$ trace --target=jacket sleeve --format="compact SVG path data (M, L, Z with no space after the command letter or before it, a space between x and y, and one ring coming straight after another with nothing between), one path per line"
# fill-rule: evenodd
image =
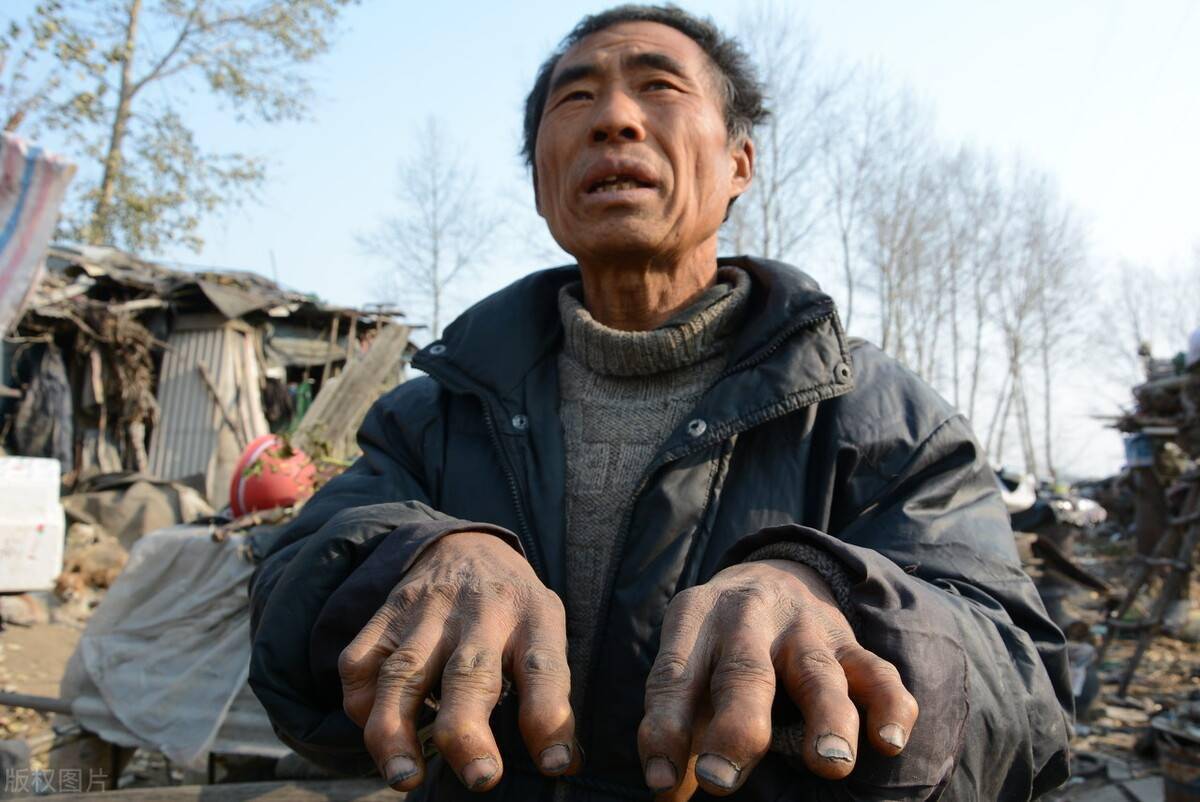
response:
M740 542L722 561L731 565L774 544L793 543L834 557L849 581L848 616L862 645L895 665L922 709L904 754L886 759L867 747L860 750L855 771L843 784L814 781L814 799L884 799L1025 800L1063 783L1068 775L1068 736L1072 703L1064 638L1047 615L1033 585L1020 567L1007 514L989 467L965 419L913 377L900 376L889 391L899 403L872 404L874 416L865 415L861 401L850 401L837 412L844 422L833 424L827 532L796 524L765 529Z
M339 607L335 616L345 628L364 625L422 550L447 534L467 530L492 532L520 550L516 536L501 527L447 516L433 508L426 459L438 452L436 421L429 408L436 404L438 390L430 379L410 380L378 401L369 412L357 436L362 455L346 472L331 481L307 502L299 516L287 526L255 540L251 545L260 562L250 586L252 652L249 680L281 740L309 759L344 773L366 772L373 767L362 746L361 731L345 716L336 671L338 653L344 644L324 636L321 621L330 619L330 605Z

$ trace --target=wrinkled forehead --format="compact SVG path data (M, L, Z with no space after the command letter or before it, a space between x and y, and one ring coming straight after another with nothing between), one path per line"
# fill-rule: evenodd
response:
M624 65L633 63L636 55L657 54L666 57L680 66L698 81L702 81L711 89L716 89L715 66L699 44L682 32L666 24L639 21L619 23L586 36L566 51L556 64L551 77L552 86L566 72L577 73L581 67L593 67L600 73L617 71Z

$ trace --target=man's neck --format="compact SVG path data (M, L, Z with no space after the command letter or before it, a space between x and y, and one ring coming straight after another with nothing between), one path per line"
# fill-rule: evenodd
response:
M585 306L595 321L611 328L623 331L650 331L670 319L713 285L716 279L716 238L710 245L697 250L684 259L664 263L651 260L580 260Z

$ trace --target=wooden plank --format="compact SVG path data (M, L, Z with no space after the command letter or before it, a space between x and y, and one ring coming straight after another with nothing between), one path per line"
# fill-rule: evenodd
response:
M55 794L43 796L21 797L30 800L69 802L396 802L405 796L383 785L382 780L367 779L303 782L233 783L229 784L177 786L115 790L100 793L92 792Z
M381 329L365 354L347 365L346 370L336 378L325 383L291 439L293 444L314 458L346 459L356 451L355 435L370 406L392 387L408 341L408 327L392 324Z

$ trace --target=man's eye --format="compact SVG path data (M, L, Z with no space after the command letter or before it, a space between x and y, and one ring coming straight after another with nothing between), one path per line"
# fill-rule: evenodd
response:
M647 83L644 88L649 91L672 90L675 88L673 84L663 80L655 80Z
M563 96L563 101L586 100L591 99L591 93L586 90L574 90Z

